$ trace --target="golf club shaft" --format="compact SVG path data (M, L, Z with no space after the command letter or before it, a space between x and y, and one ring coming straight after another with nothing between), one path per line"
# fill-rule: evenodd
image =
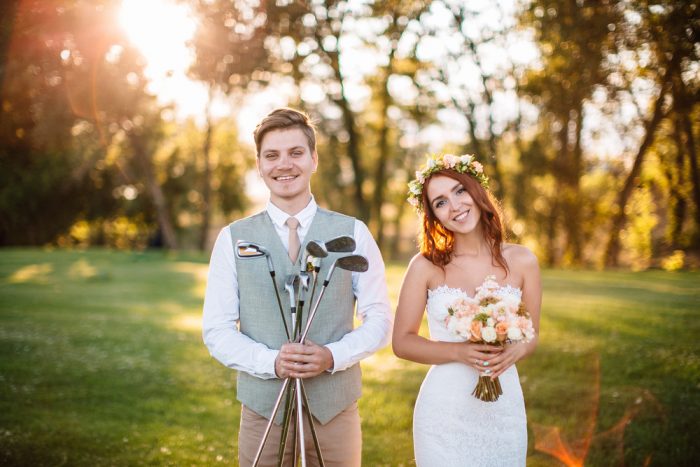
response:
M284 415L282 425L280 443L278 453L278 467L282 466L284 462L284 456L289 430L290 420L292 419L293 411L294 393L295 385L290 384L287 386L286 393Z
M274 271L270 271L270 275L275 293L276 298L283 323L286 335L288 340L291 340L289 329L287 324L283 307L281 301L279 293L275 279Z
M328 284L328 280L326 280L323 285L321 289L317 300L308 316L305 328L299 340L299 342L303 344L308 333L311 325L323 296Z
M310 305L313 300L314 295L316 287L318 274L318 270L315 269L313 273L313 277L312 281L313 283L311 289L311 293L308 300ZM307 323L305 328L308 327L309 320L311 317L310 314L307 318ZM301 328L301 321L300 323L300 330ZM298 341L301 342L300 338Z
M303 410L301 388L301 379L295 379L296 391L297 420L298 425L300 453L301 455L301 467L306 467L305 437L304 433L303 414Z
M313 421L313 417L310 411L308 400L306 395L305 388L303 380L300 380L300 385L301 393L304 405L306 409L307 420L309 425L313 440L316 452L320 467L324 467L324 463L320 447L320 445L315 428L315 425Z
M285 391L290 382L290 378L286 378L284 381L279 394L275 403L269 420L264 432L259 446L253 462L253 467L257 467L265 444L269 435L276 414L278 410L282 400Z

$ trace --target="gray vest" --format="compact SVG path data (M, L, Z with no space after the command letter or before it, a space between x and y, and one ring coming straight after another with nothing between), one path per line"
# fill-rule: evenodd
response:
M240 329L242 333L272 349L278 349L287 341L265 257L250 259L236 259L236 266L240 304ZM352 273L336 267L306 339L320 345L337 341L353 329L355 299L352 287ZM361 373L359 363L347 369L334 374L324 373L316 377L304 380L311 413L324 425L361 396ZM239 239L259 243L270 251L276 272L275 277L287 322L291 321L288 297L284 290L285 278L290 274L298 274L303 254L299 254L296 263L292 264L267 212L263 212L232 223L229 227L234 246ZM283 381L276 378L266 380L254 377L244 372L238 372L237 397L239 401L255 412L269 419ZM355 218L318 208L300 251L305 252L305 243L311 240L325 241L341 235L353 235ZM315 303L328 270L334 259L349 253L330 253L321 263L314 300L307 297L303 313L304 324L312 304ZM279 410L274 422L281 423L283 410Z

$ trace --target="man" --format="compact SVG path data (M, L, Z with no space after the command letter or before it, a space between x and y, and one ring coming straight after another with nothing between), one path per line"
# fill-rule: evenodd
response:
M210 353L223 364L238 371L237 396L242 405L239 438L239 460L241 467L252 464L283 379L289 377L303 379L325 464L331 466L359 466L361 462L361 431L357 400L361 393L359 361L387 344L392 323L381 254L364 223L351 217L318 208L310 189L310 180L318 165L314 128L305 114L283 107L272 112L259 123L254 132L257 155L256 161L258 172L269 190L270 198L265 211L233 223L220 231L212 253L203 313L203 336ZM305 243L311 240L325 241L341 235L353 235L357 245L354 253L365 256L370 264L368 272L358 273L336 269L321 303L305 344L288 343L264 257L253 260L235 258L234 247L236 240L255 241L269 250L275 267L278 290L284 290L285 276L300 272ZM276 465L282 413L280 409L262 455L260 465ZM319 465L311 437L305 429L306 457L309 465ZM330 256L323 261L319 277L323 278L332 260ZM354 302L361 325L353 329ZM286 459L292 456L292 443L287 443Z

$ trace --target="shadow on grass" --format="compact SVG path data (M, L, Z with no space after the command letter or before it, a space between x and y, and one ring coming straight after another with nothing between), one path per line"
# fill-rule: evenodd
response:
M102 251L77 252L63 251L48 253L35 250L4 250L0 274L0 375L0 462L4 465L81 465L192 464L233 463L233 434L238 423L233 374L211 359L203 346L199 324L205 265L177 260L164 261L159 253L131 254Z

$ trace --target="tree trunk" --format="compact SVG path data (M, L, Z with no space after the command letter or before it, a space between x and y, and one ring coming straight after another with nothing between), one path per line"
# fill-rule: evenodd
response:
M687 209L687 204L686 199L682 191L685 184L685 156L684 152L682 122L680 113L676 113L673 120L674 126L673 137L676 148L675 161L668 161L665 165L665 170L669 185L669 224L667 232L669 242L672 249L677 248L680 244L681 235ZM674 104L676 100L676 96L674 94Z
M129 136L134 155L140 163L144 173L146 186L156 209L158 224L162 234L165 248L170 249L177 249L177 242L175 232L170 216L164 194L155 174L155 170L151 156L145 148L140 136L133 133Z
M493 96L488 83L488 77L484 72L477 50L476 44L467 35L463 35L468 44L473 56L475 64L479 70L481 80L483 88L483 94L486 104L489 109L489 131L488 142L490 154L483 154L479 155L483 160L489 162L493 170L494 178L495 183L491 183L490 187L497 199L503 200L505 196L505 185L497 154L497 139L494 130Z
M389 133L387 111L392 102L388 87L389 78L393 72L393 61L395 48L391 49L381 89L381 111L379 137L379 156L376 165L374 184L374 194L372 206L374 212L373 216L376 226L375 239L380 250L383 248L384 240L384 222L382 216L382 208L384 203L387 165L390 151L389 144Z
M198 246L200 251L204 251L206 249L211 217L211 174L210 157L213 128L211 113L211 107L213 99L213 85L210 85L207 105L206 110L206 125L204 141L202 150L203 164L202 196L201 211L202 220L201 220Z
M583 100L578 100L576 110L576 130L575 143L569 168L568 187L569 207L566 214L568 218L567 226L571 259L572 264L576 266L580 265L582 261L582 231L583 227L581 214L582 206L580 188L580 180L582 176L583 168L583 158L581 142L583 119Z
M358 217L369 223L370 217L369 207L364 197L363 190L364 181L366 177L361 162L360 145L355 116L346 97L344 82L344 78L340 70L339 57L340 52L337 50L325 51L328 58L335 77L340 87L340 97L332 100L341 108L343 119L344 128L348 135L348 145L347 154L351 161L354 174L354 196L357 208ZM316 40L321 44L324 40L316 30ZM336 37L339 43L341 37Z
M626 218L625 209L642 168L643 161L648 149L651 145L654 139L655 132L664 115L664 101L670 79L670 75L672 66L670 64L662 81L661 89L654 106L654 110L651 118L645 125L645 135L635 158L632 168L625 181L623 187L618 196L617 211L613 216L611 224L609 236L604 255L604 263L606 267L616 267L619 263L620 241L620 233L624 225Z
M7 59L9 48L12 38L15 25L17 9L20 2L17 0L13 1L9 1L0 2L0 86L0 90L4 90L4 80L6 71Z
M682 123L683 131L685 135L685 145L690 163L690 179L693 185L693 202L695 205L695 221L697 226L700 227L700 171L698 171L698 153L695 144L695 137L693 134L693 126L688 115L688 109L685 108L680 111L680 118Z

